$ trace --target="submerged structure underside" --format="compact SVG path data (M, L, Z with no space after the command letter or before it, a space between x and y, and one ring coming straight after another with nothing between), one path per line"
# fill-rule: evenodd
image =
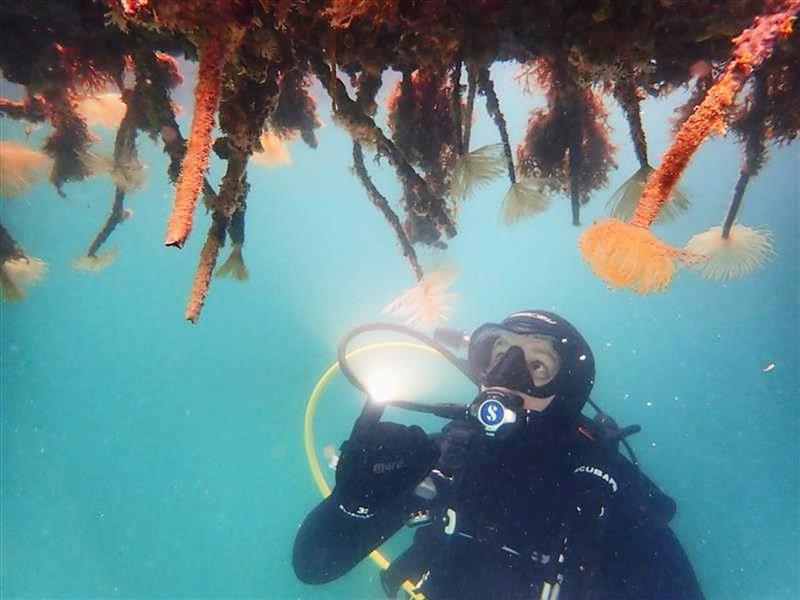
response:
M135 143L140 132L159 141L170 158L169 175L176 190L164 244L181 248L192 228L197 199L205 201L211 218L186 309L186 319L197 321L214 272L246 278L243 259L248 161L270 141L297 138L316 148L317 102L308 91L315 78L326 92L334 120L352 137L354 171L367 197L384 215L421 287L414 302L442 294L442 274L425 274L414 249L419 243L441 247L457 233L457 204L489 177L509 177L502 218L507 224L541 211L550 195L560 193L570 198L573 225L580 225L580 209L607 181L616 150L609 141L605 103L618 102L627 118L640 169L612 199L612 219L589 228L581 238L581 250L595 272L613 285L644 292L665 289L676 265L700 265L712 276L734 276L755 268L769 251L768 239L750 240L733 224L748 181L763 165L769 144L793 142L800 127L800 36L791 29L800 9L800 1L736 1L618 0L517 2L512 0L120 0L40 0L5 4L0 10L0 66L4 78L25 88L24 98L0 99L0 114L6 118L49 123L51 130L41 150L3 141L3 161L19 183L46 164L49 179L60 192L65 182L82 180L103 167L111 173L116 188L109 216L88 248L83 266L103 265L101 247L127 215L124 196L135 188L140 170ZM734 134L742 141L743 164L730 212L708 243L676 249L658 240L648 231L652 221L685 211L690 203L674 187L695 150L709 134ZM532 110L522 142L513 148L489 69L497 61L517 61L521 87L543 93L547 106ZM686 85L692 93L675 120L675 142L660 160L648 156L639 107L646 96L661 96ZM103 101L111 92L123 103L110 164L101 165L90 149L93 140L80 105L88 100ZM199 61L191 130L180 131L170 93L182 80L175 56ZM33 261L1 225L0 256L5 300L23 296L13 273ZM398 202L388 200L369 177L364 155L383 157L395 171L403 193ZM476 95L481 95L498 131L496 146L469 148ZM387 100L387 128L376 123L377 97L388 69L400 74ZM211 151L228 164L219 186L205 178ZM218 254L228 241L233 249L225 264L217 268ZM713 261L719 246L725 251L726 270ZM427 305L423 313L435 321L443 312ZM5 197L21 191L6 181L2 191ZM402 302L396 308L415 318L421 316Z

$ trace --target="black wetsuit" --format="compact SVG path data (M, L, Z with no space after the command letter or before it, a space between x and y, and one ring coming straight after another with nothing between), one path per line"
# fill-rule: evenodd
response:
M412 493L399 497L365 520L341 512L335 492L312 511L298 532L292 562L300 580L319 585L343 575L388 537L395 533L415 510L429 508L434 516L432 523L417 530L413 545L381 576L385 589L392 594L403 580L422 581L419 588L428 599L539 598L560 581L558 600L579 598L640 599L694 599L703 597L690 563L668 524L675 511L675 503L662 493L611 445L594 442L590 431L578 427L531 442L499 443L476 434L468 425L453 423L435 437L443 452L434 474L438 481L436 498L427 502Z

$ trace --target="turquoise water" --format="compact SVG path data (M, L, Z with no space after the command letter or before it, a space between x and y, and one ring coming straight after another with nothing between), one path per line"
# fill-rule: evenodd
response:
M367 562L334 584L314 589L296 582L290 562L292 540L299 523L319 498L303 449L303 413L314 382L335 359L335 343L351 326L380 318L380 309L414 281L390 230L349 171L351 142L331 121L323 94L317 89L323 126L317 151L291 143L292 166L271 170L252 165L245 256L251 276L246 284L216 279L198 326L185 324L181 316L208 220L199 209L194 232L183 251L161 246L172 195L161 148L140 136L140 152L148 167L148 184L128 199L135 215L112 234L119 251L113 264L96 275L73 270L68 263L83 252L107 214L114 190L104 177L66 186L66 201L43 183L23 198L1 204L3 223L29 253L49 262L48 276L20 304L2 305L2 527L1 596L11 598L196 598L381 598L376 569ZM450 323L468 330L522 308L551 308L573 321L593 346L599 370L593 398L622 423L640 423L644 431L631 439L646 472L679 502L674 525L710 598L772 599L800 597L798 570L798 222L798 155L796 147L772 150L770 162L750 184L739 222L772 229L776 254L761 272L724 284L708 281L681 271L667 293L648 297L608 289L581 260L566 198L557 198L545 214L507 229L497 221L505 180L485 189L461 207L458 232L447 252L421 251L424 265L450 264L461 272L452 289L461 295ZM668 242L683 245L690 236L722 221L738 174L741 149L730 139L713 139L700 149L681 182L693 205L689 214L656 230ZM345 439L361 401L339 374L322 395L316 421L316 450ZM585 225L604 214L605 199L637 168L623 115L608 101L619 167L582 212ZM496 67L493 73L514 145L523 137L528 110L542 98L523 96L513 79L514 67ZM468 401L473 390L436 359L415 357L425 364L417 399ZM653 163L669 143L669 116L687 96L681 89L665 99L646 101L643 116ZM479 101L472 147L496 141L497 133ZM399 189L390 172L368 163L379 187L392 199ZM192 76L178 92L183 130L188 132ZM23 141L18 125L2 119L2 138ZM210 180L218 183L222 165L212 164ZM113 131L95 129L109 148ZM48 133L43 129L31 135L35 145ZM432 429L441 423L416 419Z

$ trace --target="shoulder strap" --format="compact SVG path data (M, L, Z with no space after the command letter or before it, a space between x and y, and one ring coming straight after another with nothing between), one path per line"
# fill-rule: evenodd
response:
M380 577L383 588L388 597L394 598L404 581L418 582L430 567L435 548L435 540L439 532L436 526L422 526L416 530L412 544L383 571ZM441 449L440 457L435 467L454 486L467 461L471 442L475 434L475 428L468 423L461 421L452 421L443 428L441 433L432 436ZM433 504L443 506L449 496L449 491L441 489Z
M395 598L400 588L405 581L409 581L413 583L420 581L425 573L430 567L435 550L435 539L437 532L434 527L423 527L416 530L412 544L405 551L392 561L389 565L380 575L381 584L388 598Z

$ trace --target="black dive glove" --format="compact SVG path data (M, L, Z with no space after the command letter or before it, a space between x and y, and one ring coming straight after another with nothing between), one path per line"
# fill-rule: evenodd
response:
M405 492L412 490L431 471L439 457L439 448L419 426L406 426L390 422L378 422L355 433L341 445L341 452L336 471L336 485L334 494L341 510L354 517L367 518L388 501Z

